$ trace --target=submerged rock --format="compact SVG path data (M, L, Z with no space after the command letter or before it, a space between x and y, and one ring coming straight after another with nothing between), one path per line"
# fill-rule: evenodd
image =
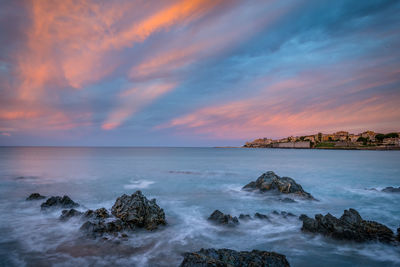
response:
M269 171L260 176L257 180L249 183L242 188L244 190L256 190L262 193L269 191L273 191L285 194L292 194L308 199L315 200L313 196L309 193L303 190L302 186L296 183L295 180L289 177L280 177L273 172Z
M282 211L279 213L278 211L274 210L272 213L272 214L284 217L284 218L291 217L296 217L296 215L294 215L294 214L290 212Z
M258 212L254 214L254 217L252 217L248 214L240 214L239 216L239 220L242 221L247 221L255 219L264 220L268 221L269 222L273 221L276 216L279 216L284 218L291 217L297 217L293 213L284 211L279 212L275 210L271 213L271 216L259 213Z
M249 220L250 220L253 218L248 214L240 214L239 216L239 220L246 220L244 221Z
M221 211L217 210L216 210L209 216L208 220L209 220L217 224L229 226L235 226L239 224L238 218L236 217L232 217L231 215L222 213Z
M206 267L210 266L223 267L255 266L282 267L286 267L291 266L284 255L273 252L254 250L250 252L246 251L242 251L240 252L228 249L212 249L202 249L198 252L186 253L184 254L184 258L180 266L181 267Z
M263 214L257 212L257 213L254 214L254 218L263 220L267 220L270 221L270 219L267 215Z
M400 187L397 188L393 187L387 187L383 189L382 188L382 192L391 193L400 193Z
M397 229L397 237L396 238L398 239L396 240L400 242L400 227L398 228Z
M123 222L127 224L133 228L135 227L144 228L148 230L154 230L158 228L158 225L165 225L166 223L164 211L156 203L156 199L148 200L140 191L136 191L135 193L130 196L126 195L125 194L118 198L112 208L112 214Z
M296 203L298 202L291 198L282 198L284 199L280 199L278 200L284 203Z
M38 193L32 193L26 200L30 201L31 200L36 200L45 199L46 197L42 195L41 195Z
M319 233L336 239L349 240L360 242L370 241L391 242L395 240L395 237L393 231L384 225L376 222L363 220L357 211L353 209L344 210L344 214L339 219L328 213L328 214L324 216L320 214L315 215L315 220L303 214L298 218L303 221L302 231L306 232Z
M46 200L47 201L41 204L41 209L44 210L51 208L74 208L79 206L79 204L75 202L70 198L68 196L64 195L63 197L57 196L53 196Z
M73 217L81 216L83 213L77 210L73 209L68 209L70 210L63 210L61 215L59 219L62 221L66 221Z

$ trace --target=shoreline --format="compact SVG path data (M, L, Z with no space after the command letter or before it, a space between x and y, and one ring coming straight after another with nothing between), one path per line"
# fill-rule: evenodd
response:
M234 148L255 149L284 149L305 150L359 150L380 151L399 151L400 147L327 147L309 148L305 148L297 147L299 148L285 147L248 147L240 146L242 147L228 146L217 146L213 148Z

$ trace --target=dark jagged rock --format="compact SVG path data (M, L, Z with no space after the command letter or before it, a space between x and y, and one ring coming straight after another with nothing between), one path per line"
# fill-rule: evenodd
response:
M112 208L112 214L123 222L129 225L133 228L135 227L144 228L148 230L154 230L158 228L158 225L165 225L166 223L164 211L156 203L156 199L148 200L140 191L136 191L135 193L130 196L126 195L125 194L118 198Z
M105 219L110 217L110 215L106 209L104 208L98 208L100 209L92 210L88 210L82 215L86 218L99 219Z
M289 177L280 177L273 172L269 171L260 176L257 180L249 183L242 188L244 190L256 190L262 193L269 191L273 191L285 194L293 194L311 200L315 200L313 196L309 193L303 190L301 185L296 183L295 180Z
M42 195L41 195L38 193L32 193L26 200L30 201L31 200L38 200L45 199L46 197Z
M391 193L400 193L400 187L397 188L393 187L387 187L383 189L382 188L382 192Z
M62 197L58 196L55 197L53 196L46 200L47 201L41 204L41 209L44 210L51 208L74 208L79 206L79 204L75 202L65 195L65 196Z
M286 267L291 266L284 255L273 252L262 251L254 250L250 252L246 251L242 251L240 252L228 249L202 249L198 252L186 253L184 254L184 258L180 266L181 267L228 267L251 266Z
M231 215L222 213L221 211L217 210L216 210L209 216L208 220L209 220L217 224L231 226L235 226L239 224L237 217L232 217Z
M339 219L328 213L328 214L324 216L320 214L315 215L315 220L303 214L298 218L303 221L302 231L306 232L319 233L336 239L347 240L351 240L359 242L372 241L377 241L389 243L395 240L394 234L391 229L381 224L374 221L364 221L357 211L353 209L344 210L344 214Z
M73 217L81 216L83 213L77 210L73 209L68 209L70 210L63 210L61 215L59 219L62 221L66 221Z

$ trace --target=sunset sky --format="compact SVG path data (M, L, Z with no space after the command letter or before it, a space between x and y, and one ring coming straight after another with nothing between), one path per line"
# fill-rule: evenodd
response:
M144 1L89 1L37 1L1 0L0 16L0 145L187 146L241 145L246 141L261 137L278 137L344 130L357 133L368 129L383 132L400 131L400 1L297 0L241 1L230 0Z

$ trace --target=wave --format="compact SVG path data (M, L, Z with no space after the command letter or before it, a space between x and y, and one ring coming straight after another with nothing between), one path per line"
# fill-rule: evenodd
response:
M155 183L154 181L146 180L138 180L134 181L130 181L130 184L124 185L124 188L127 189L142 189L147 188L151 185Z

